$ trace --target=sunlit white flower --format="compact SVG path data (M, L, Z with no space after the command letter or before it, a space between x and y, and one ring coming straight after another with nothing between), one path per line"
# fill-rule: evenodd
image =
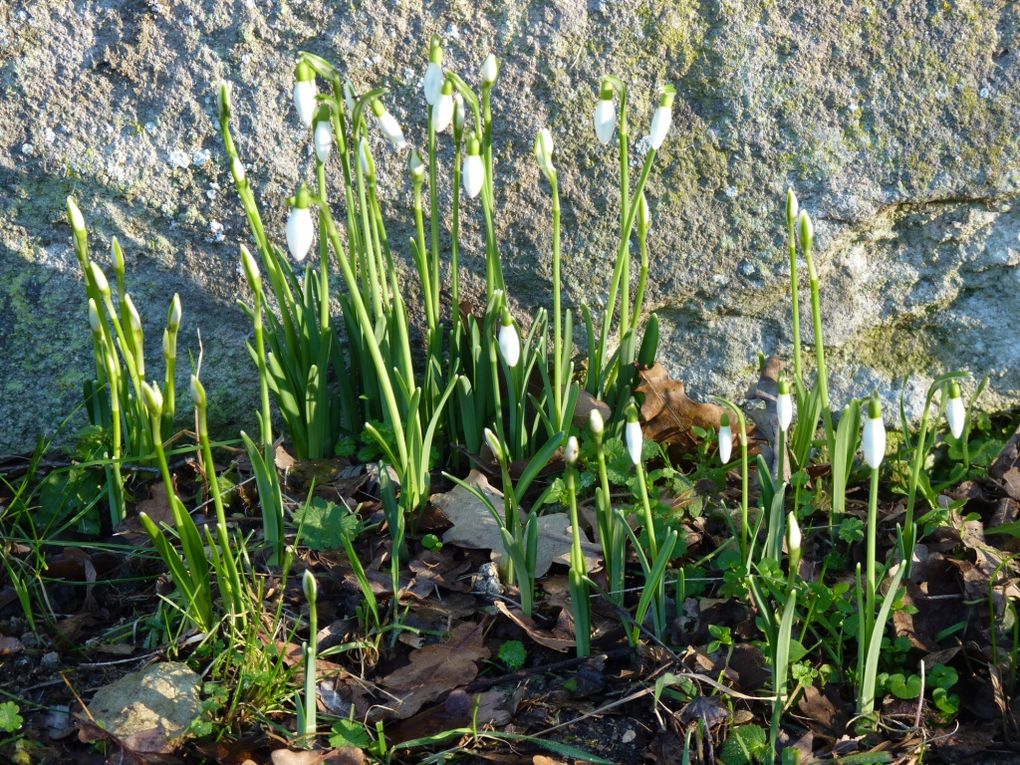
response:
M125 294L123 300L123 304L127 314L129 327L133 333L138 333L142 332L142 324L140 314L135 305L132 298L129 294Z
M787 547L789 554L793 557L794 553L801 549L802 541L802 535L795 513L791 511L787 517L787 531L786 535Z
M520 357L520 341L518 333L510 315L508 311L504 311L502 316L500 329L498 335L498 345L500 353L503 359L509 367L514 368L518 364Z
M798 215L799 235L801 243L801 247L806 250L811 250L813 243L813 224L807 210L800 209Z
M598 436L602 434L604 430L604 420L598 408L592 408L589 415L589 425L592 433Z
M74 199L68 195L66 202L70 222L76 236L82 235L86 232L84 219L82 214Z
M297 194L291 201L291 208L286 224L286 238L289 252L294 260L300 263L306 258L314 240L314 224L310 210L310 196L306 187L302 185Z
M302 587L306 600L310 603L314 603L317 598L317 585L315 577L309 569L305 569L302 579Z
M246 246L242 244L241 249L242 266L251 287L253 291L260 292L262 286L260 270L257 263Z
M372 101L372 110L376 117L380 130L390 143L395 150L403 150L407 145L401 127L396 119L385 107L380 100L376 99Z
M315 115L317 91L314 70L302 59L295 69L295 82L293 94L293 100L299 119L305 127L311 127Z
M534 149L536 158L540 168L546 176L550 178L555 175L556 171L552 159L554 148L554 143L552 135L548 128L542 128L538 133L536 137Z
M201 409L206 408L208 402L206 392L202 383L196 374L190 375L190 390L192 398L196 406Z
M356 95L353 86L349 80L345 80L343 87L344 103L348 117L352 116L356 106Z
M965 408L962 400L960 386L956 381L951 381L949 388L949 399L946 406L946 419L953 437L959 439L962 434L965 422L966 416Z
M240 185L244 183L246 179L246 173L243 163L237 158L235 157L231 159L231 173L235 182L235 184Z
M632 402L627 408L626 413L626 422L624 432L624 438L627 449L632 462L635 466L641 464L642 458L643 435L640 423L638 419L638 411Z
M500 440L496 434L489 428L485 428L483 432L484 434L484 439L488 447L494 456L498 461L502 461L504 455L504 451Z
M606 145L612 138L616 125L617 118L612 86L607 82L603 82L599 100L594 111L594 127L597 139L601 144Z
M163 350L163 355L166 360L176 359L176 335L172 334L168 329L164 329L162 344Z
M799 204L795 193L792 188L788 188L786 206L786 213L788 226L792 228L796 222L799 212Z
M110 295L110 289L108 281L100 267L93 261L89 265L90 274L97 289L104 297Z
M639 197L638 204L638 213L639 231L643 231L647 232L650 226L651 222L650 210L644 191L642 191Z
M484 164L480 155L480 147L478 139L472 138L469 144L468 152L463 161L462 176L463 188L469 198L475 198L482 190L485 178L485 171Z
M481 73L483 85L490 86L495 83L498 76L499 65L494 54L490 53L483 63Z
M317 158L319 162L325 163L329 157L333 144L333 135L330 117L330 113L328 107L323 107L318 112L313 132L313 147Z
M880 404L878 398L874 397L869 401L867 409L867 416L864 422L862 440L862 451L866 464L873 469L878 469L883 460L886 447L886 433L882 417Z
M785 380L780 380L778 386L778 393L776 407L776 413L780 430L785 433L789 428L792 421L793 413L793 402L790 390L789 383Z
M362 173L370 178L375 176L375 166L374 161L369 144L364 134L359 140L358 151L359 163Z
M466 120L466 111L464 98L460 92L456 91L453 95L454 101L454 114L453 121L456 134L461 134L465 126Z
M445 77L442 67L443 53L438 37L432 37L430 49L430 61L427 67L423 83L423 89L427 103L434 106L440 99L444 85Z
M720 460L724 465L729 463L732 453L733 437L729 415L723 412L720 422L720 427L718 433L718 448Z
M409 156L408 163L408 168L414 181L420 181L424 178L426 167L421 157L420 153L416 150L412 150Z
M88 302L88 316L91 329L94 335L99 336L102 332L102 325L97 306L94 299L90 298Z
M660 148L670 128L672 117L672 106L675 96L675 88L667 86L653 115L648 138L651 148L656 150Z
M571 435L568 439L564 451L564 460L569 465L576 463L579 453L579 445L576 436Z
M157 416L162 413L163 405L163 397L157 383L153 382L151 383L143 381L141 384L143 400L150 413Z
M451 123L454 110L453 87L451 82L447 81L442 85L441 93L434 104L432 112L432 125L435 132L440 133L444 131Z

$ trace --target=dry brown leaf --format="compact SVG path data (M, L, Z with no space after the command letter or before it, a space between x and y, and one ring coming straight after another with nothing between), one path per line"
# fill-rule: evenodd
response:
M462 623L453 630L448 641L441 644L430 645L410 653L410 663L388 675L380 681L379 685L395 698L386 703L391 715L403 720L414 714L426 704L434 701L456 688L470 683L477 674L477 661L489 657L490 652L483 644L483 623Z
M272 765L364 765L365 758L361 749L346 747L325 751L295 751L284 749L274 750L269 757Z
M556 630L549 632L539 629L532 620L516 609L512 610L502 601L498 600L494 603L497 610L516 624L527 633L532 640L543 646L559 652L567 652L576 645L573 635L564 630Z
M453 526L443 534L442 542L466 549L487 549L491 551L493 560L499 560L504 553L499 524L484 504L468 490L458 485L448 492L432 495L430 501L443 512ZM566 513L549 513L539 517L538 547L534 577L539 578L545 575L554 561L569 567L572 541L569 519ZM464 481L486 495L500 513L503 507L503 495L490 484L486 476L478 470L472 470ZM600 569L601 547L583 538L582 549L589 573Z
M718 430L724 409L719 405L695 401L688 396L683 383L670 378L665 368L658 362L650 368L638 370L639 382L634 391L644 395L640 413L645 436L670 448L671 455L684 454L696 451L699 442L691 429L696 426L708 430Z

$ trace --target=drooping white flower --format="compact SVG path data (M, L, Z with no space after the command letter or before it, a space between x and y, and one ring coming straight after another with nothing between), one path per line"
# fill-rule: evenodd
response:
M793 413L793 401L791 396L789 383L785 380L780 380L778 386L778 392L776 408L778 423L780 430L785 433L788 429L792 421Z
M642 458L643 435L640 423L638 419L638 412L636 407L632 403L628 405L626 412L626 422L624 432L624 438L627 449L632 462L635 466L641 464Z
M481 73L483 86L490 86L494 84L498 76L499 65L494 54L490 53L483 63Z
M592 433L598 436L602 434L604 430L604 421L600 412L597 408L593 408L590 412L589 417L589 425Z
M293 94L293 100L299 119L306 128L310 128L315 115L317 90L315 82L315 71L302 59L297 65L295 71L295 82Z
M447 81L442 85L441 93L434 104L432 112L432 125L435 132L440 133L444 131L451 123L454 110L453 87L451 82Z
M949 390L949 399L946 406L946 419L953 437L959 439L963 432L966 416L965 408L962 400L960 386L955 380L950 383Z
M485 178L485 171L484 164L480 155L480 148L479 141L473 137L469 143L468 152L463 161L462 175L463 189L469 198L475 198L482 190Z
M501 320L501 324L498 335L498 345L501 356L508 366L512 368L516 367L519 362L520 356L520 339L511 317L508 311L504 310Z
M616 125L617 116L615 104L613 98L614 93L611 84L604 81L601 88L600 98L596 106L594 114L594 127L597 139L601 144L606 145L612 138Z
M721 417L718 435L718 448L720 460L723 465L728 464L732 455L733 436L728 413L724 413Z
M303 184L291 201L291 208L286 224L286 239L291 257L298 263L302 262L307 256L315 237L315 229L310 210L310 194Z
M324 105L319 111L316 117L313 133L313 147L318 161L322 163L326 162L333 146L333 136L329 108Z
M670 128L672 117L672 106L675 96L675 88L667 86L663 93L659 105L653 114L648 138L651 148L657 150L661 147Z
M427 67L423 83L424 94L428 104L435 106L441 97L445 79L445 75L442 68L443 51L438 37L433 37L430 46L430 61Z
M564 451L564 460L569 465L576 463L579 453L579 445L576 436L571 435L568 439Z
M873 469L878 469L883 460L886 446L886 434L879 401L876 396L868 402L867 413L863 428L862 443L862 451L866 464Z
M407 144L400 126L396 119L385 107L379 99L375 99L372 103L372 110L376 117L379 128L383 134L394 148L399 151L405 148Z

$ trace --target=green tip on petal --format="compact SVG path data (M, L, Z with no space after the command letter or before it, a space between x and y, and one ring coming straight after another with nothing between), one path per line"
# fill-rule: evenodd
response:
M723 427L729 427L731 423L730 422L730 417L728 413L724 412L721 416L720 421L720 425Z
M611 100L614 96L614 89L611 82L607 79L604 78L601 83L600 92L600 100Z
M630 423L639 421L638 410L634 402L630 401L625 410L626 421Z
M869 400L867 406L867 411L869 419L880 419L882 415L881 408L881 402L876 392Z
M952 380L949 385L949 399L956 399L961 397L961 389L959 384L956 380Z
M677 91L675 86L671 84L667 84L663 89L663 93L660 102L660 106L671 108L674 102Z
M326 122L330 121L331 115L331 111L328 104L324 104L317 110L314 121L317 122Z
M229 83L224 82L220 84L219 93L219 111L221 119L229 119L232 113L231 104L231 92Z
M781 395L786 395L790 394L790 386L788 381L784 378L779 380L778 385L778 393Z
M385 108L381 101L377 98L372 100L371 105L372 110L376 117L381 117L385 112Z
M430 42L430 47L429 58L430 62L437 64L441 64L443 60L443 52L441 40L438 35L433 35Z
M447 79L444 82L442 89L442 94L446 96L452 96L453 92L453 84L451 80Z
M311 66L303 59L300 59L295 68L295 79L299 82L307 82L315 80L315 73Z
M306 185L302 184L299 188L295 196L291 198L291 207L302 209L310 208L312 199L309 191Z

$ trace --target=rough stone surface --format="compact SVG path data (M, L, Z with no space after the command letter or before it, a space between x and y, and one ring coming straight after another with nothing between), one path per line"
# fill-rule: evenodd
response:
M254 429L255 376L242 344L249 326L234 300L245 293L236 269L238 245L248 237L224 164L215 122L215 83L233 82L237 138L272 234L282 243L283 200L311 170L307 142L289 103L294 52L308 49L337 63L360 89L383 85L413 144L423 144L424 114L419 86L429 34L443 36L448 66L475 83L482 59L491 49L504 61L495 99L500 234L510 288L522 314L547 301L551 274L548 192L530 153L535 131L547 124L555 135L563 196L565 279L571 304L605 299L615 227L616 159L594 141L590 119L600 75L611 71L630 83L634 140L645 130L658 86L673 81L680 90L674 125L648 187L654 223L649 304L663 319L663 362L696 393L739 394L753 378L756 353L790 353L782 201L789 184L815 217L832 384L840 396L878 388L891 397L910 374L908 402L915 412L931 374L960 366L993 377L984 405L994 408L1020 403L1020 238L1020 144L1020 5L1002 0L921 1L632 0L386 3L258 2L254 0L130 0L17 2L0 4L0 338L4 372L0 377L0 450L25 449L39 432L53 432L80 400L80 384L92 368L82 283L71 247L63 197L75 193L90 226L96 259L108 263L109 240L116 234L126 248L129 287L145 318L154 358L167 303L176 290L184 300L181 389L201 327L211 411L225 427ZM404 242L412 214L402 161L377 146L393 242ZM480 275L478 214L469 210L464 267ZM64 432L85 423L79 411Z

